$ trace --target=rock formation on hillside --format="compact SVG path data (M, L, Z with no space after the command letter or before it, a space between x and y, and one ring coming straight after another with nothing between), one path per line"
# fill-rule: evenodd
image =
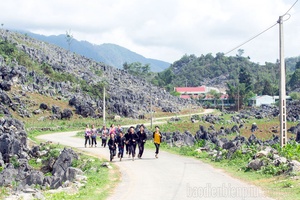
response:
M60 152L55 149L46 148L44 144L30 148L27 143L27 134L24 129L24 125L18 120L7 117L1 117L0 120L0 187L10 187L19 192L23 192L29 189L34 190L38 185L42 188L47 188L56 189L62 186L64 182L68 181L71 182L75 182L82 179L83 172L79 169L72 167L72 162L78 159L78 155L71 149L66 148ZM43 166L41 171L37 170L32 167L32 161L39 163ZM54 155L54 150L57 156ZM38 189L33 191L38 192Z
M21 87L24 92L36 92L43 95L52 96L59 96L71 102L69 103L76 108L76 112L86 117L88 116L97 117L96 113L102 113L102 99L94 97L83 92L79 82L84 81L88 85L93 86L100 82L106 80L108 83L107 94L107 106L108 112L117 114L123 116L136 118L150 111L150 103L151 99L155 107L171 112L176 112L181 108L192 102L171 95L163 89L154 86L144 80L129 74L125 71L108 66L102 63L98 63L82 56L77 55L59 47L35 40L22 34L5 30L0 30L0 39L15 44L18 49L26 53L33 60L41 66L44 65L51 68L52 71L66 77L64 81L56 81L48 76L29 66L22 66L14 60L9 66L0 55L0 88L3 93L10 90L11 85L17 85ZM18 102L11 98L11 102L5 102L10 105L17 104L16 110L20 108ZM20 114L25 116L29 114L25 112ZM69 80L71 76L76 81ZM99 77L99 72L102 73Z

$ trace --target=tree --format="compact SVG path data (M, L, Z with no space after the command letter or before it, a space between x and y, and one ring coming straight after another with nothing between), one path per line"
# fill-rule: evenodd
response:
M295 70L300 69L300 61L298 61L295 66Z
M148 64L143 65L142 63L138 62L134 62L130 64L129 65L126 61L123 65L123 69L127 71L129 73L135 76L139 76L145 78L149 75L150 75L150 65Z
M174 74L172 70L170 68L160 73L158 73L158 76L157 74L156 79L160 79L160 85L158 86L164 86L172 83L173 77L174 79Z
M222 93L219 93L215 90L211 90L207 93L210 94L212 97L213 95L214 101L214 105L217 106L216 102L219 98L220 100L221 94Z
M227 86L228 90L227 88L226 92L228 95L229 101L234 102L235 102L237 108L237 104L236 100L238 96L238 90L236 86L234 84L227 82Z
M289 85L291 88L293 90L300 87L300 69L296 69L289 82Z
M248 91L252 90L252 79L251 75L247 69L245 68L247 67L242 66L244 67L240 67L239 76L239 83L241 84L245 84L245 86L246 92L250 92Z
M300 93L298 92L293 92L288 95L293 99L291 100L300 100Z
M273 88L270 81L269 80L265 80L264 83L264 87L262 93L262 95L273 95Z
M70 48L74 38L73 37L72 33L71 35L71 30L67 31L66 32L66 36L65 37L68 45L68 49L70 52Z
M238 49L238 54L237 55L238 57L242 57L242 56L244 53L244 49Z

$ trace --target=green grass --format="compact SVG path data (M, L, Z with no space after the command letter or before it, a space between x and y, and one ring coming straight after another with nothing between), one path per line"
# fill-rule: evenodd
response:
M75 150L79 156L79 159L73 161L72 166L81 169L87 177L87 181L83 187L78 190L56 193L53 194L49 192L45 191L44 192L46 199L56 200L65 199L91 199L106 199L111 192L110 188L114 188L120 177L118 170L115 165L111 165L113 169L109 169L101 166L102 162L107 162L107 160L99 158L93 155L89 155L88 156L86 152L82 152ZM50 153L46 156L41 159L45 160L51 158L49 157L56 158L59 156L60 152L64 147L64 146L56 144L55 145L42 146L41 150L48 148L50 149ZM33 167L38 169L42 166L38 163L37 164L33 158L29 163ZM51 176L50 173L46 174Z
M217 159L212 157L206 152L199 153L195 150L205 144L204 140L191 147L170 147L164 143L161 144L161 149L172 153L197 158L217 168L222 169L227 173L236 178L249 182L262 188L268 195L277 199L282 199L287 200L299 198L299 190L300 186L298 180L293 178L300 176L297 174L284 175L286 174L277 175L281 170L285 170L284 165L278 168L266 167L258 171L254 171L247 169L247 163L251 160L253 155L257 150L256 146L247 147L250 153L245 155L238 151L233 155L233 159ZM63 192L56 194L46 194L47 199L105 199L109 194L110 188L116 184L119 176L115 167L113 169L114 173L110 174L108 169L99 167L102 161L93 158L87 162L82 162L72 163L76 166L80 166L85 172L88 177L88 183L75 194L71 194ZM83 130L86 124L95 124L97 128L102 126L102 119L80 118L74 118L71 120L36 121L32 120L26 124L26 128L35 127L59 127L55 130L51 131L39 131L38 130L28 132L30 137L34 138L38 135L53 132L76 130ZM241 134L247 138L252 134L250 130L251 125L254 121L258 125L259 131L254 133L261 139L269 139L273 134L270 130L279 124L278 120L274 119L267 120L247 119L245 127L241 129ZM200 124L207 128L211 125L202 121L195 123L190 123L190 117L182 117L180 122L171 122L160 125L161 132L170 132L179 131L182 133L188 129L194 135L198 129ZM288 144L286 148L281 150L278 146L274 146L279 150L280 154L290 159L295 159L299 160L300 156L300 146L295 144ZM111 120L106 122L109 126L111 123L123 125L145 123L146 120L123 119L118 122ZM213 126L218 130L222 126L230 128L235 124L226 124L225 122L230 119L232 115L223 115L220 123ZM155 148L152 142L148 141L145 147L151 150ZM41 167L33 160L29 163L35 168ZM237 134L232 134L225 136L229 139L233 139ZM297 124L288 122L288 128ZM83 133L80 131L77 136L82 137ZM220 149L224 155L228 151ZM216 148L213 144L209 144L212 148ZM146 127L152 131L155 128ZM87 160L92 158L87 156ZM213 113L218 115L218 112ZM82 158L86 155L81 155Z
M42 190L46 199L57 200L66 199L70 200L77 199L84 199L91 200L96 199L98 200L105 199L111 194L112 190L116 185L119 181L120 175L117 167L112 164L112 170L101 166L103 163L108 161L106 159L102 159L94 155L87 155L86 152L82 152L75 150L80 158L73 161L72 166L81 169L84 173L87 178L86 184L78 189L70 189L70 190L57 193L52 193L47 190ZM56 144L52 144L48 145L42 146L40 150L48 149L50 153L40 158L42 161L46 161L47 159L54 158L56 159L59 155L64 146ZM43 163L37 163L35 158L31 158L28 162L30 166L37 170L41 169ZM6 198L9 194L9 188L0 187L0 199ZM14 188L18 186L18 182L13 182L12 187ZM14 161L13 164L17 167L18 162ZM44 175L47 176L53 175L49 172ZM36 186L37 189L43 189L39 186Z
M299 199L300 193L300 174L290 173L285 173L287 170L287 165L283 164L278 167L270 164L257 171L251 170L247 167L248 162L253 159L253 155L259 150L258 146L243 146L241 150L237 150L232 156L231 159L213 157L204 151L200 153L195 150L204 145L206 141L200 141L191 147L171 147L164 143L161 144L161 149L174 154L193 157L222 170L232 176L260 187L265 193L267 195L275 199L282 200L290 200ZM270 119L253 119L247 119L245 124L241 131L240 135L244 136L247 138L253 133L250 131L252 123L256 123L259 129L258 131L254 133L259 139L264 140L270 139L274 133L270 130L279 129L279 122L276 118ZM179 131L182 133L188 129L193 135L199 130L199 126L201 125L208 129L211 124L206 122L200 121L196 123L191 123L189 118L182 118L182 120L178 122L174 122L160 125L160 130L163 132L170 132ZM300 145L292 142L285 146L282 150L279 145L275 145L273 148L277 149L280 155L290 159L300 160ZM219 117L221 118L220 123L214 124L215 129L219 130L221 126L227 128L231 128L234 124L227 124L226 121L231 119L231 115L224 115ZM224 136L228 139L234 139L237 133L234 133ZM154 149L152 142L147 142L145 147L149 149ZM288 128L297 124L298 123L288 122ZM221 151L223 155L227 155L227 150L217 149ZM247 155L242 153L243 150L247 150ZM209 144L214 150L215 148L214 144ZM292 134L288 133L288 137L294 136ZM266 161L271 162L266 157ZM213 114L219 114L217 111Z
M117 169L116 167L112 165L113 169L105 168L100 166L104 161L104 160L89 156L82 154L80 156L80 160L72 163L73 167L77 167L82 169L87 177L87 182L84 186L79 189L79 191L71 195L70 192L62 192L53 194L45 192L46 199L57 200L66 199L70 200L77 199L85 199L89 200L98 199L96 200L106 199L111 192L111 189L115 186L119 179L119 175L120 174L116 173ZM110 171L112 169L113 173Z
M4 199L5 197L9 195L8 188L0 187L0 199Z
M255 185L259 187L269 196L275 199L280 200L290 200L299 199L300 193L300 184L299 180L300 178L300 174L290 173L292 174L278 173L287 169L286 166L282 165L278 167L274 167L270 165L259 170L258 171L250 170L247 167L248 162L252 159L253 154L254 154L259 150L255 145L248 147L249 153L243 154L239 150L234 153L231 159L217 159L213 157L206 152L205 151L200 153L195 150L199 147L204 146L205 141L201 141L191 147L171 147L164 143L161 144L161 149L171 153L186 156L193 157L211 165L219 169L223 170L231 176L250 183ZM285 150L278 152L282 155L291 151L288 149L293 149L291 154L296 155L300 153L300 144L289 144ZM146 143L146 148L153 149L154 145L150 142ZM226 154L226 150L220 150L225 154ZM299 161L300 157L297 157ZM213 148L213 144L211 144Z

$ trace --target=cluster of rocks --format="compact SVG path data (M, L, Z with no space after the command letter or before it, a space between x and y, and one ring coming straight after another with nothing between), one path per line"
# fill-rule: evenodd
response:
M300 143L300 123L295 126L290 127L288 130L290 133L291 131L291 133L296 135L295 141L299 143Z
M222 127L217 131L212 124L207 130L204 126L200 125L199 129L194 136L188 131L182 133L178 132L166 132L162 133L162 140L171 146L179 147L186 146L193 146L197 142L202 140L206 140L206 146L201 148L197 149L197 151L207 151L213 158L217 160L224 159L230 159L238 149L244 154L251 153L250 146L255 146L255 153L258 149L258 153L253 154L253 160L249 161L248 167L255 170L259 170L262 166L271 165L278 166L282 164L286 164L288 171L300 171L300 162L293 160L289 160L283 157L279 156L277 151L270 146L280 143L280 139L277 135L273 135L271 139L263 141L257 138L254 133L248 138L239 135L241 126L233 125L232 128L226 128ZM297 126L291 127L290 131L296 134L296 141L300 143L300 122ZM227 139L226 135L230 134L234 133L238 136L231 140ZM255 132L258 128L256 124L253 124L251 128L252 132ZM152 134L147 130L148 137L152 139ZM268 163L263 157L269 158ZM208 118L209 120L212 116L210 114ZM208 117L204 117L205 120ZM226 150L226 153L223 151ZM270 158L269 153L271 156Z
M240 116L240 117L245 119L252 118L261 119L265 119L269 118L269 119L280 116L279 115L279 108L276 106L266 105L262 105L259 107L254 107L248 110L243 110L237 115ZM296 121L300 121L300 101L287 101L286 108L287 106L287 111L286 109L287 115L287 121L296 122Z
M0 169L1 167L0 176L0 186L13 187L19 191L28 190L28 188L34 189L35 185L40 185L42 187L56 189L63 186L64 183L69 182L77 182L84 179L83 172L79 169L72 167L72 161L78 159L77 154L71 149L66 148L60 152L57 158L50 156L51 150L46 148L43 151L40 146L34 146L30 149L27 143L27 135L24 129L24 125L18 120L10 118L0 118ZM35 160L36 163L42 163L42 170L38 171L29 165L29 160ZM44 174L51 174L51 176L47 176Z
M247 167L254 170L261 170L263 166L264 167L270 166L279 167L280 165L285 167L286 168L282 168L279 172L278 170L275 175L278 175L282 173L293 172L300 172L300 162L296 160L290 160L285 157L279 156L277 150L268 146L264 146L262 150L259 151L254 155L252 160L248 163Z
M196 141L192 134L188 131L183 132L185 133L181 133L177 131L176 132L170 133L171 132L162 133L162 140L168 144L168 145L177 147L188 146L192 146L194 145Z
M209 115L203 115L202 117L202 121L209 122L207 123L215 124L219 123L221 119L220 118L219 116L211 114L207 114Z
M163 89L154 86L143 79L135 77L125 71L108 66L102 63L98 63L84 57L75 54L53 45L38 41L19 33L3 30L0 34L1 38L13 44L17 44L17 48L23 51L33 60L41 65L45 64L51 68L55 73L62 73L66 76L72 76L75 81L68 80L62 81L55 81L47 76L41 75L37 71L21 66L15 60L11 65L7 66L0 55L0 64L2 71L0 71L0 89L10 91L12 85L20 85L23 92L34 92L48 96L59 96L68 101L70 105L76 109L76 113L86 117L99 117L102 113L102 99L90 95L84 92L79 83L83 81L90 85L96 85L97 83L105 80L108 84L107 93L107 108L109 113L114 113L121 116L138 118L138 116L149 112L151 101L154 107L160 108L163 112L178 112L180 108L195 103L191 101L182 99L171 95ZM98 71L102 71L102 77L98 76ZM20 111L25 110L19 106ZM23 114L27 116L28 112Z

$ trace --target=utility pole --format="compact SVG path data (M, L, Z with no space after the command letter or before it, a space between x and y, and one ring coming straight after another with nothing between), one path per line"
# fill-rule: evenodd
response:
M238 85L238 97L237 110L239 112L240 101L239 88L239 82Z
M151 119L151 130L153 127L153 116L152 103L152 84L150 87L150 105Z
M105 84L103 87L103 125L106 125L106 118L105 114L106 106L105 100L105 96L106 90L105 92L106 88L105 90Z
M279 95L280 105L280 143L281 147L284 147L286 145L287 139L287 131L286 126L287 128L286 119L286 90L285 86L286 82L285 77L286 79L284 55L283 35L283 16L280 16L278 21L277 21L279 24L279 45L280 51L279 49L280 59L280 80L279 87L280 91Z

